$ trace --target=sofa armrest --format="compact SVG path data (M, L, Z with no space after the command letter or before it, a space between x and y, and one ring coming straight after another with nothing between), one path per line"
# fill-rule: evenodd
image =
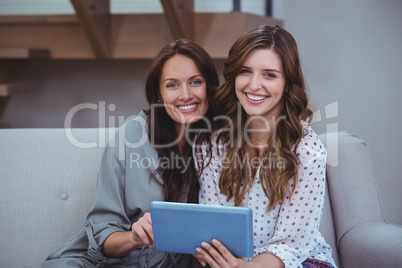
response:
M385 267L402 267L402 226L387 223L382 221L380 222L373 222L354 227L342 236L339 242L339 250L342 257L341 260L341 264L342 268L362 267L368 268Z
M377 185L369 149L365 142L361 139L347 132L341 132L337 133L329 133L321 139L326 140L328 151L328 159L332 158L337 160L336 165L327 164L327 175L328 189L332 207L338 244L340 240L346 233L355 228L367 224L365 223L385 222L380 203Z

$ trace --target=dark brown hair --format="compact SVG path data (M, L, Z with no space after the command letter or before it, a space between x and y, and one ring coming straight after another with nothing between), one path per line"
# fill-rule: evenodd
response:
M148 135L155 134L153 137L149 136L151 141L155 145L161 145L174 144L170 146L155 146L159 156L174 161L174 157L178 156L182 159L190 164L188 168L174 166L174 162L170 165L159 166L152 175L153 176L160 174L163 178L164 183L163 192L165 201L182 202L186 201L197 203L199 186L197 172L195 171L191 144L186 143L180 152L177 142L175 142L178 136L175 126L175 121L167 114L165 109L162 107L156 109L152 109L153 115L148 117ZM167 45L161 50L155 59L151 67L146 80L146 95L149 105L157 104L160 99L160 80L164 66L167 60L178 54L186 56L194 61L198 69L206 82L208 106L208 110L204 118L192 124L188 127L196 129L207 129L206 123L212 121L212 117L215 111L214 101L213 97L219 82L215 67L212 59L205 50L195 43L189 40L181 39ZM202 142L209 137L209 133L203 132L198 134L197 142ZM190 140L194 141L194 132L191 132Z
M235 90L235 79L240 72L245 61L252 51L256 49L270 49L278 55L282 62L286 82L283 95L283 106L280 116L285 118L276 122L276 130L269 143L273 145L266 148L264 152L264 156L274 156L278 159L285 159L285 165L280 167L274 165L269 168L261 168L259 175L263 190L269 201L267 211L272 210L276 204L283 201L287 193L292 194L288 187L296 184L298 168L298 158L296 154L297 146L304 134L301 122L311 116L312 112L308 107L308 100L305 88L305 84L300 63L297 45L292 35L279 26L262 25L245 33L234 43L224 64L223 74L225 81L217 91L215 100L220 113L224 114L232 120L232 125L227 121L217 124L217 128L227 128L232 127L232 137L226 132L222 132L218 138L226 144L233 140L232 145L227 147L226 158L231 164L223 168L219 182L219 187L222 193L229 199L234 198L235 205L241 205L246 194L253 182L256 174L252 173L234 162L247 160L247 155L245 147L244 126L246 119L246 114L243 108L239 105ZM238 116L238 106L241 110L241 116Z

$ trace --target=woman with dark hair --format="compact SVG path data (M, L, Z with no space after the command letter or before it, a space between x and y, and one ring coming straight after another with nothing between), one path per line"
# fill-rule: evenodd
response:
M253 211L254 249L254 257L248 260L236 258L218 240L204 242L197 250L200 254L196 256L204 266L206 261L213 267L331 267L336 264L331 255L331 249L318 230L323 210L325 187L326 150L317 135L307 123L312 112L308 107L308 100L296 42L290 33L277 26L262 25L245 33L234 43L224 64L223 76L225 80L216 93L216 103L225 119L219 120L212 140L215 145L209 151L205 146L197 163L200 168L200 203L250 207Z
M196 130L205 129L214 111L212 99L219 82L212 58L199 46L188 40L178 40L163 48L154 61L146 79L146 96L150 106L150 110L142 112L138 116L121 127L105 149L99 172L96 201L88 214L83 227L64 245L49 256L41 267L188 267L191 263L191 255L173 254L157 251L152 247L153 239L151 219L149 211L150 202L154 200L197 203L199 186L192 156L192 143ZM198 135L201 141L209 139L207 131Z

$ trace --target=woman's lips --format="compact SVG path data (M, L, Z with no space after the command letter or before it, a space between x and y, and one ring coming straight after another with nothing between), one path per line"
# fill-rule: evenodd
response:
M265 101L268 97L268 96L252 94L250 93L244 93L246 97L249 102L255 104L259 104Z
M180 112L184 113L188 113L193 112L197 110L199 106L199 103L192 103L190 104L180 105L176 105L176 107Z

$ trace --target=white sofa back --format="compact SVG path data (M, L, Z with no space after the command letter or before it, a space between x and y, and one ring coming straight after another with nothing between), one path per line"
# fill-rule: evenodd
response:
M98 147L87 149L78 148L67 139L64 129L2 129L0 133L0 226L1 230L0 257L0 267L38 267L50 253L63 243L83 224L85 215L93 203L95 196L97 172L103 149ZM73 132L77 140L84 142L98 141L98 129L80 129Z

